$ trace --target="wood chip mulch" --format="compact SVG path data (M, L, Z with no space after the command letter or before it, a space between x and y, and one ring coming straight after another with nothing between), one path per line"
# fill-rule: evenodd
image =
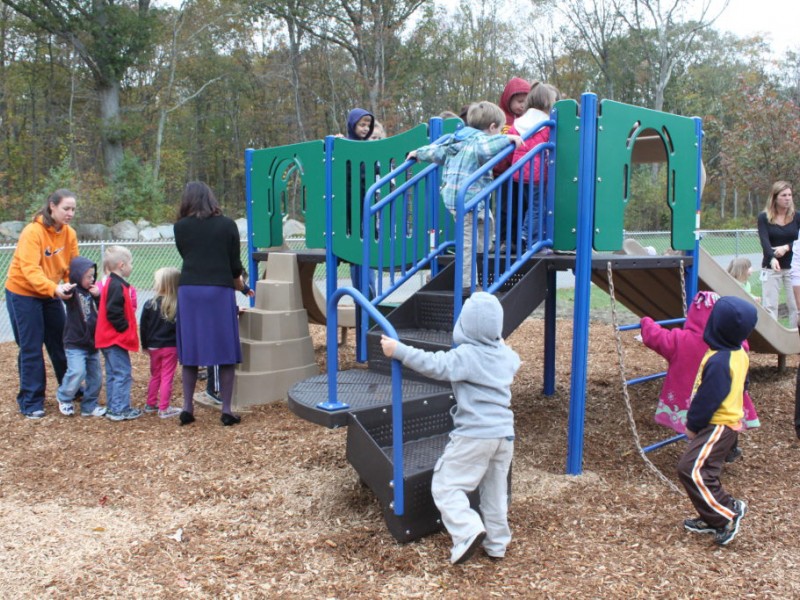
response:
M282 402L252 409L237 427L221 427L217 410L197 404L195 425L179 428L177 420L147 415L132 422L61 416L56 409L52 376L48 384L47 417L38 423L20 417L16 405L16 345L0 344L0 373L6 400L0 404L0 598L97 598L101 597L240 598L777 598L800 598L800 484L800 450L792 424L797 357L788 357L788 370L779 374L775 356L753 355L751 392L763 425L740 438L744 457L726 468L722 481L734 496L746 499L750 509L738 537L728 548L715 547L711 537L686 533L680 524L693 510L686 495L676 493L650 472L637 454L626 418L612 327L599 322L591 326L583 475L564 476L571 362L571 321L558 322L558 381L554 396L542 395L542 320L530 319L507 340L525 360L513 388L517 428L510 521L514 537L504 561L492 561L480 553L460 567L449 565L449 538L444 532L402 546L386 530L378 503L345 460L346 430L326 430L296 418ZM645 445L672 435L652 421L660 380L630 389L638 431ZM634 340L630 332L624 341L628 377L664 370L664 361ZM134 355L134 406L143 407L148 370L146 356ZM650 454L652 461L672 481L681 443ZM324 368L324 328L311 326L319 363ZM341 349L340 364L352 364L352 345ZM173 403L179 404L179 376Z

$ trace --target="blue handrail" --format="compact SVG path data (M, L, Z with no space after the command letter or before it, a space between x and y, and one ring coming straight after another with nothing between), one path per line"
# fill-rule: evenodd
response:
M328 401L317 404L317 408L328 411L346 410L350 406L339 401L337 390L338 356L337 332L338 322L338 302L345 295L351 296L355 304L376 321L386 335L396 340L400 339L394 327L361 292L351 287L340 287L327 300L327 335ZM392 360L391 368L392 388L392 428L393 492L394 496L393 509L396 516L404 515L404 478L403 433L402 380L401 363L397 360Z

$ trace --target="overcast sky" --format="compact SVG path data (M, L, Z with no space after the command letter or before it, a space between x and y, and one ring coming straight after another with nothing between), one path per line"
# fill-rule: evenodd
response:
M727 8L715 23L715 29L729 31L740 37L762 34L766 36L775 52L781 55L786 49L797 50L800 46L800 41L798 37L798 22L800 22L800 3L795 0L730 0ZM179 6L182 0L153 0L153 4ZM434 0L438 3L451 7L457 6L460 0ZM514 4L525 7L528 3L523 0L517 0L504 3L509 8ZM716 0L716 5L721 5L722 0ZM690 17L697 15L686 15Z

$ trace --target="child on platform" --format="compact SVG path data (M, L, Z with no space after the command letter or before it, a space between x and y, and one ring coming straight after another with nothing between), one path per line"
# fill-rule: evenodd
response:
M408 158L431 162L444 165L442 177L441 197L446 208L455 216L457 196L465 181L481 166L490 160L510 143L520 146L523 142L519 136L501 134L505 116L501 108L491 102L483 101L471 105L467 115L467 125L457 131L444 143L427 145L409 153ZM464 248L462 282L465 290L471 289L473 257L473 214L478 215L476 251L482 253L484 244L482 223L485 218L492 219L491 213L481 204L475 213L471 212L465 214L464 227ZM492 173L486 173L468 188L464 197L464 203L468 202L492 181Z
M73 285L71 297L64 301L66 306L66 320L63 338L67 362L67 370L57 391L60 412L67 416L73 416L75 409L73 401L85 380L81 410L81 416L102 417L106 412L106 408L98 405L99 395L102 382L102 369L99 352L95 345L95 334L98 314L97 307L100 292L95 283L96 266L90 259L79 256L72 259L69 266L70 281Z
M95 339L96 347L101 350L105 358L107 410L106 417L113 421L132 420L141 416L141 410L131 407L130 396L132 381L132 372L129 352L136 352L139 348L138 331L130 284L125 279L131 275L133 258L129 248L114 245L105 250L104 263L108 269L108 278L101 293Z
M499 105L505 114L505 123L501 130L503 134L513 133L512 128L514 121L525 113L525 104L527 96L531 89L531 84L525 79L518 77L512 77L506 85L501 95ZM513 231L517 220L516 209L516 203L509 200L514 197L511 191L511 181L497 188L496 217L499 221L499 242L508 238L508 233ZM493 174L496 179L510 167L513 161L513 155L510 154L493 167Z
M671 428L681 434L686 432L686 421L696 374L708 347L703 334L713 308L719 297L715 292L701 291L696 294L687 312L687 318L682 328L666 329L649 317L643 317L640 323L643 343L666 359L668 363L667 373L660 393L655 415L656 423ZM751 398L748 392L744 389L743 394L744 417L743 422L745 428L755 428L761 425ZM729 457L725 457L728 463L741 456L741 450L736 444ZM748 349L746 341L743 348Z
M179 416L181 408L170 406L174 377L178 362L176 334L177 292L180 271L172 266L157 269L154 275L156 295L144 303L140 319L140 334L143 351L150 357L150 378L148 386L145 413L157 412L160 418L167 418Z
M542 127L515 150L513 157L514 162L521 160L526 154L540 144L547 143L550 138L550 128L542 126L542 123L550 119L550 113L554 104L562 97L559 90L553 86L542 82L537 82L531 88L525 102L526 111L522 116L516 119L510 133L523 136ZM528 243L534 244L539 241L539 216L541 211L540 182L547 175L541 171L542 157L546 157L548 153L539 153L520 171L514 173L513 197L512 206L517 207L517 198L522 197L521 251L525 251ZM513 252L517 244L516 233L516 219L512 209L511 247Z
M401 361L405 366L433 379L451 381L456 403L452 411L454 428L443 454L434 467L432 483L432 494L445 526L452 537L451 563L460 564L467 560L481 544L489 557L502 558L511 539L507 518L508 499L507 480L513 453L514 428L510 386L521 363L518 355L504 344L502 337L503 309L496 297L484 292L477 292L466 300L453 332L454 349L432 353L411 347L382 335L381 343L384 355ZM476 489L480 492L480 514L471 508L467 494Z
M738 534L741 520L748 510L744 500L736 500L720 485L719 476L724 465L723 460L736 444L743 414L742 400L749 369L749 357L742 344L755 327L757 320L756 308L751 302L735 297L727 296L720 299L714 306L704 331L704 339L709 348L702 360L694 385L692 399L687 416L686 433L690 441L677 467L679 477L700 517L684 520L684 528L689 532L714 534L716 544L725 546Z

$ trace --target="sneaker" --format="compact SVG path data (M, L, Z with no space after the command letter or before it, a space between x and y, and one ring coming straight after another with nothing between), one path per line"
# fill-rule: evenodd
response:
M61 414L67 416L74 416L74 407L72 402L59 402L58 403Z
M105 417L113 421L132 420L138 418L142 415L142 411L138 409L133 408L129 408L119 412L106 411Z
M723 546L726 545L732 541L738 533L740 526L741 519L744 517L747 511L747 504L742 500L733 500L734 505L733 509L736 513L726 526L716 531L715 536L715 542L719 545Z
M205 391L203 392L199 392L194 396L194 400L201 404L208 406L215 407L220 407L222 404L222 400L212 392Z
M153 413L159 412L157 406L152 406L148 404L147 403L144 409L144 412L148 414Z
M703 520L699 518L694 518L692 519L685 519L683 523L685 529L690 532L702 534L714 534L717 530L709 525Z
M143 414L141 410L134 408L129 408L123 413L125 420L132 420L138 418Z
M24 414L24 416L28 419L36 420L43 419L45 416L45 411L43 410L36 410L29 413Z
M181 413L181 409L174 407L170 406L164 410L158 410L158 416L163 419L177 416Z
M486 536L486 531L481 530L453 547L450 560L453 565L461 564L468 560L482 543Z
M107 409L105 406L96 406L92 411L88 412L81 411L81 417L102 417L106 415Z
M735 446L727 455L724 460L725 463L732 463L738 459L742 456L743 452L739 446Z

